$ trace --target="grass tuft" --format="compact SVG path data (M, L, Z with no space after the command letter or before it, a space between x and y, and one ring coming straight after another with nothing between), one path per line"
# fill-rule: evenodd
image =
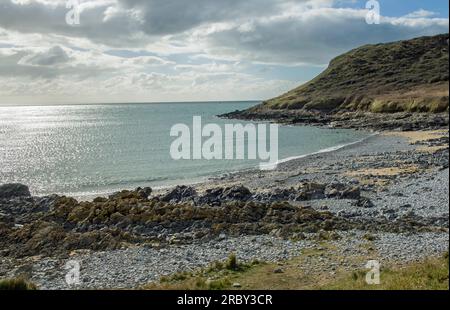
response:
M20 278L15 278L13 279L8 279L0 280L0 290L37 290L37 289L36 285L24 279Z

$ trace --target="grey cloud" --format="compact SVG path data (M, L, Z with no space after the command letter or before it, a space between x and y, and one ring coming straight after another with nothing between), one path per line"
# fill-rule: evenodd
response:
M59 46L54 46L46 51L37 53L33 55L26 56L19 61L20 64L40 66L50 66L64 63L69 62L70 58L64 50Z
M205 23L232 20L244 17L253 17L269 15L280 11L280 5L293 0L222 0L218 1L206 0L120 0L115 4L100 2L93 6L86 6L80 16L80 25L72 26L66 23L66 15L68 11L63 2L58 4L48 5L38 2L32 2L24 4L15 3L10 0L5 0L0 11L0 27L11 30L27 33L54 33L74 37L84 37L96 42L113 46L142 45L154 39L150 37L172 34L182 33ZM304 3L310 0L297 0Z
M64 1L51 5L38 2L15 3L9 0L0 0L0 39L6 35L6 41L0 42L0 47L15 48L8 44L8 37L13 37L16 33L38 33L44 35L41 47L47 47L46 51L35 51L18 48L15 54L0 54L0 76L15 77L50 78L69 76L76 80L99 77L103 74L112 76L124 74L124 67L110 67L104 63L87 62L74 64L67 53L69 38L76 37L85 38L96 44L103 44L124 49L135 47L143 48L149 44L161 42L162 50L171 44L188 48L196 42L203 49L200 53L212 59L239 59L245 62L260 62L292 65L299 63L323 65L335 56L359 45L411 38L417 36L448 32L448 19L412 18L384 19L381 25L367 25L362 11L323 8L333 0L138 0L96 1L85 7L81 15L81 24L77 26L66 25L65 18L67 11ZM126 63L134 68L127 68L127 74L132 71L137 74L152 66L172 66L176 63L154 56L133 58ZM198 31L194 37L191 30L217 22L226 22L230 28L209 33ZM171 82L165 79L176 75L160 76L142 75L135 81L145 85ZM288 9L299 3L316 5L314 9L295 15ZM184 67L193 73L203 68L198 66ZM83 41L78 47L80 51L86 51ZM199 85L204 82L204 75L196 80ZM234 73L240 70L230 69Z
M0 48L0 77L12 77L35 78L52 79L63 76L69 76L76 80L80 80L107 73L111 73L115 69L101 67L94 65L87 66L83 64L73 65L71 59L63 49L57 45L45 51L34 51L26 49L18 49L5 55Z
M439 33L448 31L448 21L444 23L438 19L410 19L416 23L395 23L385 22L380 25L366 25L363 11L316 8L330 4L331 0L186 0L118 0L115 4L103 1L85 8L81 15L81 24L75 27L65 24L66 6L61 4L51 6L38 2L21 5L7 0L0 11L0 26L8 30L48 34L58 34L69 37L79 37L86 38L94 42L116 47L142 47L158 41L162 36L166 35L179 44L187 43L191 35L189 31L199 26L216 22L226 22L235 26L230 29L198 36L199 44L206 43L210 55L215 56L219 55L255 61L292 64L291 63L325 64L333 57L352 48L363 44L389 41ZM307 13L289 17L273 17L289 11L293 4L316 5L315 15ZM251 26L246 29L240 26L247 23Z
M80 25L70 25L66 23L66 15L69 11L63 3L48 5L38 2L33 2L22 4L14 3L10 0L5 0L6 3L2 4L0 11L0 27L9 30L25 33L58 34L73 37L89 38L92 41L113 46L117 46L136 43L136 33L140 32L141 25L130 11L120 9L110 18L105 19L105 14L111 5L105 2L99 2L94 6L89 6L84 9L80 15Z
M238 55L247 60L278 63L288 63L325 64L332 58L355 47L371 43L379 43L411 38L424 35L431 35L448 32L448 20L430 20L423 23L406 23L385 21L379 25L368 25L365 21L364 16L353 11L344 12L328 10L320 14L309 17L288 18L278 19L268 22L255 22L246 30L238 26L212 34L207 38L211 53L225 53L231 55Z
M281 11L280 5L292 1L280 0L222 0L218 1L204 0L191 0L187 1L173 0L121 0L121 3L127 8L136 8L142 11L145 18L143 29L147 34L154 35L163 35L174 34L189 30L204 23L217 22L232 20L248 17L266 16ZM296 2L309 2L305 0Z

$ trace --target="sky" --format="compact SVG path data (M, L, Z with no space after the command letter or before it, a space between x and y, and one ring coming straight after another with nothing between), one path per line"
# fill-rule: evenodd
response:
M367 1L357 0L77 0L0 0L0 105L21 104L107 103L128 102L264 100L278 95L311 79L325 69L331 59L353 48L366 44L373 44L449 32L448 0L378 0L381 18L378 23L367 23ZM77 15L73 9L78 1Z

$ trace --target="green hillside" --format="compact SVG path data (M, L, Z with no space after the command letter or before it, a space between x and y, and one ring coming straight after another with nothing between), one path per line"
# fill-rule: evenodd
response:
M431 37L425 37L385 44L369 45L359 47L333 59L325 71L309 82L276 98L267 101L250 111L254 112L261 110L302 110L328 112L333 112L345 110L355 111L386 112L442 112L448 110L449 78L449 34L443 34Z

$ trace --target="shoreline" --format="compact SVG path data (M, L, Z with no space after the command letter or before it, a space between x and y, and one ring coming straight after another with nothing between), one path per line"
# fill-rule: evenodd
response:
M348 147L355 147L367 140L380 134L380 132L367 132L368 136L353 142L351 142L344 144L340 144L322 149L311 153L300 155L287 157L278 161L277 165L281 165L288 162L306 158L321 154L325 154L335 152ZM171 181L172 184L168 185L160 185L154 186L142 183L138 185L141 187L151 186L154 192L160 192L179 186L200 186L208 183L208 181L215 178L214 173L188 180L179 179ZM99 197L107 197L114 194L117 191L105 191L97 192L91 194L81 195L76 192L61 193L57 193L57 195L72 197L80 201L91 201ZM222 176L237 174L252 173L260 170L256 167L240 168L242 169L231 170L224 172L217 172ZM122 187L118 190L133 190L133 187ZM334 128L328 128L331 130ZM46 196L45 194L40 196Z
M252 167L242 168L239 169L219 172L193 178L189 180L178 179L170 181L171 184L167 185L158 185L154 186L150 183L142 183L136 182L135 186L123 186L114 190L106 190L89 192L85 191L77 192L64 192L36 195L36 197L43 197L53 195L65 196L74 198L81 202L82 201L92 201L96 198L101 197L107 197L121 190L132 190L138 186L141 187L150 187L157 192L161 192L177 186L195 186L207 184L210 179L215 179L214 175L218 173L222 176L259 171L257 165ZM367 131L368 136L353 142L346 143L328 147L306 154L287 157L278 161L278 165L284 164L290 161L311 157L320 154L326 154L341 150L341 149L351 147L357 147L357 145L381 133L378 132L371 132ZM328 129L333 130L333 127Z
M338 145L323 149L316 152L311 153L303 155L295 156L283 159L278 162L278 164L282 164L291 161L299 159L308 158L306 157L322 154L332 153L333 152L338 151L344 148L353 147L357 147L357 145L371 138L380 134L379 132L376 132L364 138L351 143L343 144Z
M0 268L0 277L11 277L24 274L41 288L58 289L67 287L64 282L64 264L69 259L78 259L83 267L83 283L76 288L133 288L150 283L158 283L158 278L178 272L197 270L217 261L223 261L231 253L236 253L240 261L248 262L257 259L287 266L305 252L323 253L312 256L304 268L304 272L316 271L318 276L364 268L366 259L378 258L384 266L395 266L433 256L438 256L448 250L449 207L448 202L448 129L439 131L378 133L354 144L334 151L291 160L283 163L274 171L242 171L211 179L204 183L155 191L144 198L145 189L121 192L115 196L88 203L77 203L69 198L53 201L33 198L34 208L46 215L72 221L69 227L75 227L61 235L61 245L53 244L42 235L41 228L51 235L64 233L56 226L31 226L41 215L14 207L22 200L16 198L3 205L0 199L0 213L12 212L16 214L15 227L3 240ZM41 236L37 247L20 232L25 229L33 235ZM89 210L105 210L115 204L115 211L97 216ZM14 255L28 253L24 257Z

